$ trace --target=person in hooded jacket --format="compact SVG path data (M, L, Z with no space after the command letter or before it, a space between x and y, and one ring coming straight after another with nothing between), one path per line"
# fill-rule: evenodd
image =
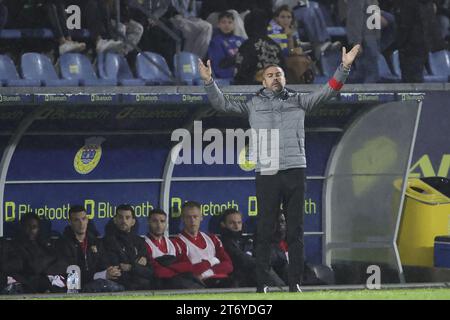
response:
M23 293L23 289L21 284L13 279L10 275L16 270L20 269L22 265L22 262L17 254L13 249L10 241L4 238L0 238L0 294L6 294Z
M157 288L153 269L147 258L147 251L144 239L136 234L135 230L136 222L135 212L131 205L122 204L117 207L115 217L105 226L105 232L104 245L110 260L114 265L118 265L121 271L121 276L116 280L128 290L140 290L153 289Z

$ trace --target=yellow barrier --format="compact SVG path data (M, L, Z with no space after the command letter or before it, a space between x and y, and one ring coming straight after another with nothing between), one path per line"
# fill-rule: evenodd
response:
M450 234L450 198L441 193L426 183L419 179L409 179L406 191L406 198L397 242L399 250L401 261L403 265L425 266L433 266L433 256L434 238L437 236ZM402 180L397 180L394 184L400 191Z

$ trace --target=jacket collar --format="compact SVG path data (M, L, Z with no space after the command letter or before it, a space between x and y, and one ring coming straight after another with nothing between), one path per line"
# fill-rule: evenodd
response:
M291 95L296 91L294 91L285 87L284 89L279 92L274 92L271 90L264 88L260 89L256 94L264 98L271 100L278 98L285 100Z
M63 236L71 241L75 243L77 243L79 242L70 226L66 226L65 230L64 228ZM86 233L86 237L88 241L88 243L94 244L96 240L96 237L92 235L88 230Z

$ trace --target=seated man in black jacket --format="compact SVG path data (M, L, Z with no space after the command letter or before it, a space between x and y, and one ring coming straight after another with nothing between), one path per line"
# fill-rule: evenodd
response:
M120 291L125 290L123 286L115 282L121 275L121 271L118 265L114 265L109 262L108 257L102 246L102 242L98 239L92 233L88 232L88 224L89 222L86 209L78 204L70 208L69 213L69 226L65 228L62 238L57 241L57 252L66 269L69 265L79 265L81 272L81 288L82 292L103 292Z
M234 267L232 277L236 286L243 287L252 287L256 285L255 259L253 256L253 242L251 238L247 238L242 235L242 214L235 209L231 208L224 211L222 215L221 228L221 239L224 247L231 259ZM280 287L285 286L285 282L272 270L270 272L272 282L267 285Z
M0 238L0 294L10 294L23 293L23 288L22 284L11 277L12 273L16 270L21 269L22 263L15 251L12 248L11 242L3 238Z
M44 237L41 231L41 221L38 215L31 213L27 213L20 219L20 227L17 234L12 243L12 249L16 254L20 261L20 267L17 267L11 274L12 278L22 284L24 293L61 292L65 292L65 286L64 281L65 273L64 266L58 261L55 249L52 245L49 240Z
M105 226L105 233L104 244L110 260L115 265L119 265L121 272L121 276L116 280L128 290L139 290L154 289L156 286L153 274L153 270L147 258L147 252L144 239L139 236L135 233L135 228L136 221L134 209L129 205L122 204L117 207L115 217Z

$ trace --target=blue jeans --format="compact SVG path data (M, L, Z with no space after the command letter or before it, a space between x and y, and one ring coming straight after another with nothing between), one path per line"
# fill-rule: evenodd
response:
M397 27L394 15L390 13L385 11L381 11L381 16L386 19L389 23L387 27L381 30L381 40L380 42L381 52L383 52L387 49L395 42L396 38Z
M375 83L379 80L378 57L380 53L380 47L379 40L375 37L367 37L363 39L362 44L363 51L361 55L356 59L352 72L350 73L349 82L352 83Z
M0 4L0 29L4 29L2 28L6 25L8 16L8 11L6 6L2 4Z
M313 43L323 43L331 40L330 36L326 29L327 27L326 23L320 8L314 6L308 7L299 7L294 10L294 16L297 21L303 26L307 35L309 41Z

